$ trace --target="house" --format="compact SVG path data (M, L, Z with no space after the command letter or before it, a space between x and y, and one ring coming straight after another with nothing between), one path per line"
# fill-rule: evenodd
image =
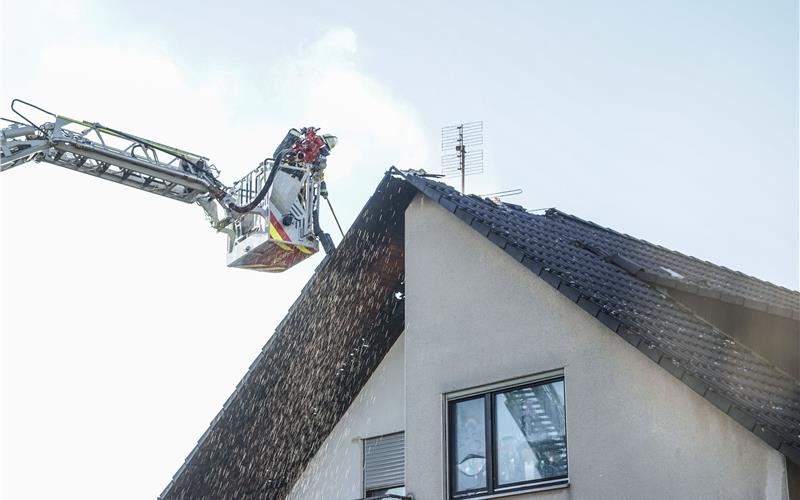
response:
M325 499L388 498L443 499L512 497L523 499L786 499L800 494L800 293L624 235L556 210L534 215L517 206L464 195L423 175L392 169L385 176L336 251L323 262L233 393L160 497L166 499Z

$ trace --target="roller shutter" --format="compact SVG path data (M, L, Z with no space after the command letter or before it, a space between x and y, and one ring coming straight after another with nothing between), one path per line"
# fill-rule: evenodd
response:
M381 436L364 440L364 487L365 491L381 488L404 485L405 460L404 445L404 432Z

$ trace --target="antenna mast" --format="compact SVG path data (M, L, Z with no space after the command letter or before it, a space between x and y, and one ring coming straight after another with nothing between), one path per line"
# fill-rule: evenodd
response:
M483 121L456 124L455 125L442 128L442 164L442 174L446 177L461 176L461 193L465 194L465 176L483 173L483 151L481 147L483 143Z

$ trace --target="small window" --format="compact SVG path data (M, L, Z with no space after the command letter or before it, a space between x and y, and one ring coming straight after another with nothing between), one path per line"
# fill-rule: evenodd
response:
M567 483L567 458L564 383L563 377L542 380L512 384L478 393L448 397L447 411L449 456L449 478L450 498L454 499L533 489Z
M364 440L364 488L365 498L379 498L383 497L392 498L387 495L405 495L405 469L404 433L400 432L392 434L370 438Z

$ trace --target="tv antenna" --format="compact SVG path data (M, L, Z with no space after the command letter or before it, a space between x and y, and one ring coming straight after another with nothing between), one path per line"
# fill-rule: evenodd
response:
M461 176L461 192L465 195L465 176L483 173L483 121L478 121L443 127L441 133L442 157L441 161L442 173L445 177Z

